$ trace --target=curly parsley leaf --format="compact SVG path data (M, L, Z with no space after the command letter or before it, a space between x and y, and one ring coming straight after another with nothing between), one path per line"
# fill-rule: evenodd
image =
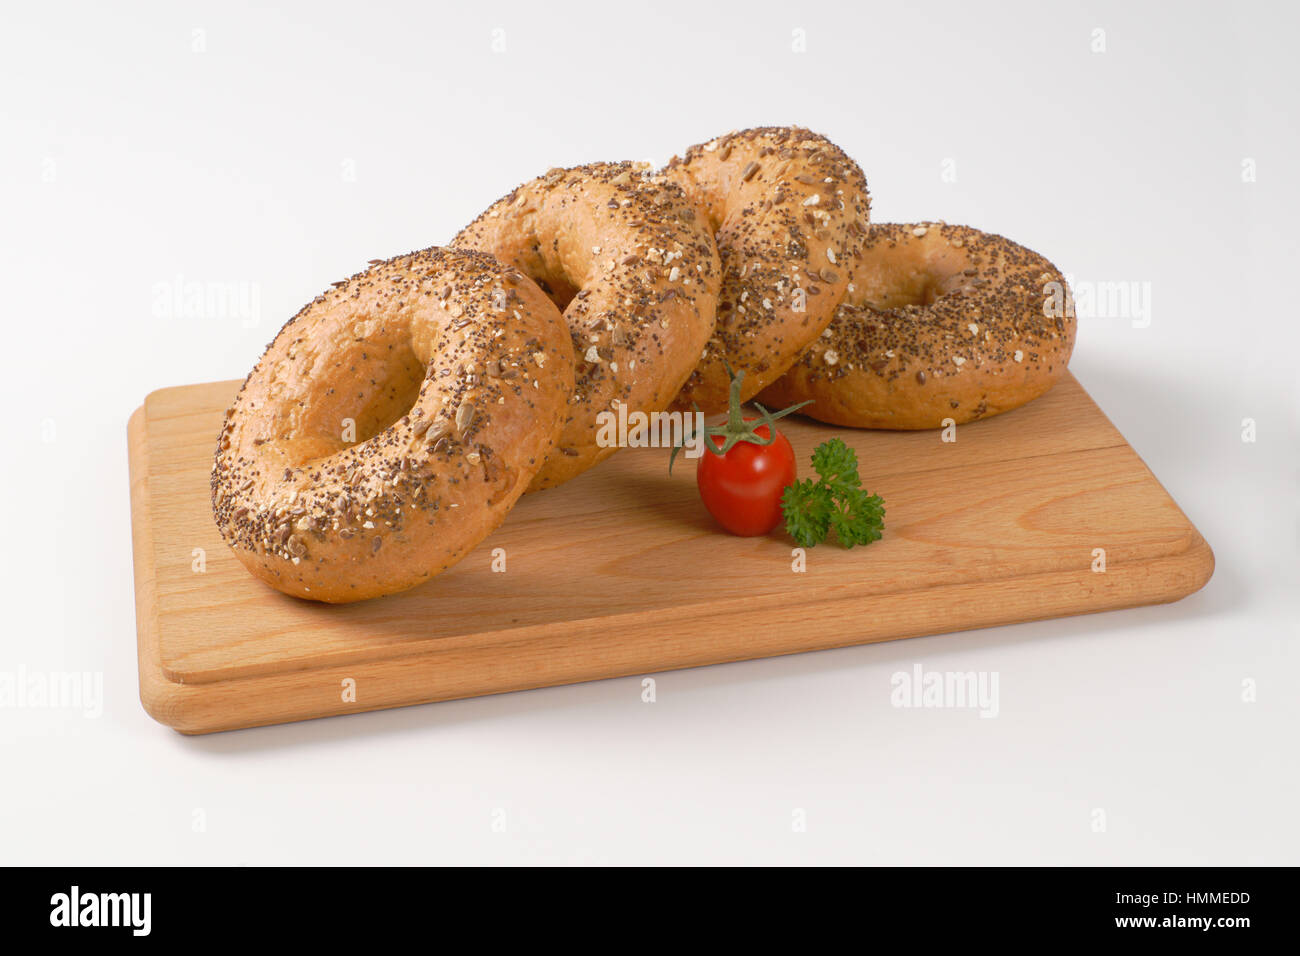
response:
M827 536L834 509L833 502L820 483L811 479L803 479L795 482L786 488L782 495L781 504L787 530L801 547L813 547Z
M819 478L798 480L785 490L781 503L787 530L801 547L812 547L824 540L832 530L842 546L847 548L868 544L882 538L884 510L881 497L869 493L861 487L856 453L838 437L819 445L812 455L812 462Z
M861 488L853 488L841 495L831 517L830 525L840 543L847 548L868 544L881 538L883 530L883 500L877 495L873 495Z
M833 438L822 444L812 454L812 465L833 495L839 495L860 487L861 483L858 473L857 453L839 438Z

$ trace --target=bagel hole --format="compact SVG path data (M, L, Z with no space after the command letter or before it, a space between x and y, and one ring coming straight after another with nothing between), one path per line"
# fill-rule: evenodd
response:
M879 288L866 291L864 300L866 304L875 309L886 310L910 306L929 307L942 296L939 283L928 275L908 277L907 281L897 284L884 284Z
M558 276L535 275L526 273L558 308L561 312L565 311L576 295L579 289L568 282L565 278Z
M414 352L409 352L409 359L381 387L377 388L355 417L356 425L356 443L365 442L389 428L411 411L417 400L426 369L415 357Z
M580 290L580 286L574 284L561 266L559 254L544 255L540 242L534 240L528 247L518 251L497 249L493 251L506 259L537 285L561 312L565 311Z
M930 307L946 295L963 285L965 279L963 272L968 263L965 257L945 255L924 258L900 255L892 249L890 257L874 264L866 281L859 277L860 288L857 296L863 303L875 309L886 310L915 306L923 308Z
M387 341L369 341L354 344L330 369L314 376L314 390L303 410L301 433L310 439L298 443L299 466L370 440L390 427L411 411L418 398L427 367L418 360L409 338L394 338Z

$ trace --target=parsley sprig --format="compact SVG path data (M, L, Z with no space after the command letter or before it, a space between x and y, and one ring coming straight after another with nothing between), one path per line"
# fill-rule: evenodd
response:
M873 542L882 537L884 511L882 498L869 494L861 487L856 452L837 437L822 444L812 454L812 464L819 478L798 480L786 488L781 501L787 530L801 547L812 547L824 540L832 530L842 546L848 548Z

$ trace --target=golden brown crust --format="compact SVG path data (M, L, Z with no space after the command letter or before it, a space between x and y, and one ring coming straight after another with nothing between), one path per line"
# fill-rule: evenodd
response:
M597 445L598 415L626 404L630 413L664 411L692 370L714 326L720 271L716 247L680 188L627 163L604 163L553 170L502 198L456 236L452 246L486 251L535 279L562 309L569 327L577 365L576 386L556 449L528 490L550 487L571 479L618 449Z
M723 267L716 331L675 405L687 409L694 403L707 413L727 408L729 381L725 365L746 373L741 398L748 398L781 375L830 322L848 284L848 278L869 220L870 202L866 179L855 162L826 138L799 127L766 127L734 132L689 149L683 158L674 158L663 171L694 200L716 238Z
M959 424L1013 409L1044 393L1064 374L1075 342L1076 322L1071 309L1062 308L1069 294L1060 272L1043 257L1000 236L967 227L928 223L872 225L853 279L853 287L828 328L785 375L758 397L765 404L776 408L811 399L803 414L832 424L885 429L941 428L947 418Z
M498 526L544 461L558 430L573 383L573 357L562 315L524 275L483 254L433 248L380 262L331 288L290 319L266 350L227 413L216 452L211 483L214 518L225 540L251 572L284 593L332 603L359 600L411 587L449 567Z

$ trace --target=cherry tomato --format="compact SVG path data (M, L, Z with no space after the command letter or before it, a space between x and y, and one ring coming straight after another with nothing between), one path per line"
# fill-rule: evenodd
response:
M784 519L780 503L785 488L797 479L797 466L791 445L778 429L774 440L768 446L740 440L722 456L706 449L697 464L697 486L706 508L727 531L740 536L756 536L766 534ZM772 427L765 424L755 427L753 433L766 440ZM721 435L709 435L716 449L722 447L724 439Z

